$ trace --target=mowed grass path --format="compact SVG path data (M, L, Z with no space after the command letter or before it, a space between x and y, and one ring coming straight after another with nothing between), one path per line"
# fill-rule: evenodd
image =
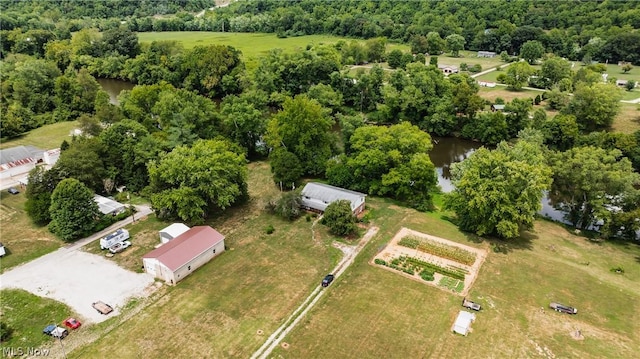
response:
M272 354L276 358L513 358L538 357L545 348L559 358L635 358L640 348L640 248L636 245L594 244L581 237L574 236L558 225L543 221L536 221L535 232L526 234L523 239L507 242L504 246L506 253L490 253L468 297L484 306L467 338L452 334L451 327L461 307L461 297L430 287L368 264L375 254L403 226L470 245L488 248L489 244L462 233L440 213L425 214L398 207L385 201L369 197L368 202L373 209L375 222L382 230L366 247L349 270L331 286L319 303L284 341L290 345L287 349L280 347ZM580 310L576 316L557 313L547 308L552 300L575 306ZM584 340L573 340L569 334L577 329L581 330ZM612 273L608 269L620 265L627 271L622 275Z
M341 255L339 251L329 245L329 241L312 241L311 236L311 223L302 218L294 222L287 222L265 212L263 208L268 198L277 196L278 192L270 178L269 166L265 163L251 163L249 167L249 189L253 200L211 221L211 225L226 236L227 251L196 271L176 286L168 289L165 295L97 341L70 354L68 358L130 358L134 357L153 358L247 358L261 345L268 335L276 329L320 282L323 277L337 262ZM270 223L276 228L272 235L265 234L265 229ZM258 330L265 331L263 335L257 334ZM149 224L144 224L146 230L150 230ZM158 227L167 225L157 222Z
M200 45L204 46L213 44L220 45L227 45L232 46L241 51L248 69L252 69L256 67L259 58L267 55L270 50L278 48L282 49L287 52L291 52L298 49L305 49L307 45L332 44L342 40L347 42L356 41L364 43L364 40L347 38L327 35L313 35L283 38L278 38L276 34L256 33L203 32L142 32L137 34L141 43L149 43L153 41L172 40L182 43L185 48L191 48ZM399 44L387 43L387 51L398 48L404 51L408 51L410 46Z

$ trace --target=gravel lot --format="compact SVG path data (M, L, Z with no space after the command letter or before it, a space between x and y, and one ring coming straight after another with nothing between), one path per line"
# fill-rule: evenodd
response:
M76 249L62 248L56 251L25 264L0 275L0 288L6 288L13 287L20 288L39 296L51 298L62 302L68 305L81 316L80 320L97 323L105 320L118 313L119 307L125 305L129 298L147 296L151 291L146 289L154 283L154 278L146 273L135 273L124 269L112 262L100 256L88 253ZM92 307L92 303L100 300L110 305L116 310L108 315L101 315ZM54 318L60 322L65 318Z

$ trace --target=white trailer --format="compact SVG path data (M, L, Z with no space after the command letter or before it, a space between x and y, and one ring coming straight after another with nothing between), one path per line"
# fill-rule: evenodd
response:
M100 239L100 245L102 250L106 249L114 245L114 244L122 242L130 238L129 233L126 229L118 229L118 230Z

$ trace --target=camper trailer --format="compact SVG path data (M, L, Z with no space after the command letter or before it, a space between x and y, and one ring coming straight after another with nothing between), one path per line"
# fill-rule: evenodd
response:
M122 242L130 238L129 233L126 229L118 229L118 230L100 239L100 245L102 250L109 248L117 243Z

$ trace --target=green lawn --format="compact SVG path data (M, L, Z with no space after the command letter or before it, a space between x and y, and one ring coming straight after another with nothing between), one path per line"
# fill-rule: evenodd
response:
M329 238L311 239L310 223L304 217L294 222L284 221L264 211L264 206L269 198L277 196L278 192L270 179L270 169L266 163L251 163L250 168L249 188L252 199L246 204L217 217L209 223L226 236L227 251L196 271L139 314L119 324L107 335L100 336L98 340L71 353L68 358L125 357L186 357L248 358L262 343L266 336L257 334L259 329L271 334L320 282L323 277L338 261L341 252L329 245ZM166 224L150 219L132 227L134 249L145 233L159 242L155 229ZM264 229L270 224L275 227L275 232L268 236ZM129 267L120 257L116 256L112 258ZM139 232L136 226L144 226Z
M164 40L174 40L180 42L187 48L191 48L195 46L215 44L222 45L230 45L242 51L244 59L248 69L253 69L257 66L258 58L264 56L271 50L277 48L290 52L300 49L304 49L308 44L329 44L336 43L341 40L349 42L355 39L326 35L313 35L283 38L278 38L276 34L256 33L201 32L143 32L138 34L140 43ZM408 45L394 44L387 44L387 51L397 48L406 51L410 50ZM364 42L363 40L354 40L359 42Z
M462 63L466 63L469 67L475 64L480 64L483 70L485 70L505 64L505 63L501 61L499 56L492 58L477 58L477 52L469 51L461 51L459 57L453 57L447 53L437 56L439 65L453 65L458 66ZM430 57L427 57L427 64L430 60Z
M541 95L543 91L530 90L524 89L519 91L515 91L509 90L504 86L497 86L493 88L484 87L480 87L478 95L483 98L493 102L497 97L501 98L507 102L511 101L515 98L529 98L534 99L537 95Z
M621 67L616 64L606 64L607 68L608 78L614 78L621 80L635 80L636 82L640 82L640 66L634 66L629 72L625 73L622 71Z
M54 300L40 297L22 290L14 289L3 289L0 293L0 311L2 314L2 322L6 323L13 331L12 336L6 341L2 342L2 347L23 347L26 351L26 346L38 348L47 344L52 345L57 344L52 337L43 334L42 331L47 325L52 324L62 325L62 321L71 316L76 316L68 306ZM77 331L83 331L82 327Z
M637 88L632 91L623 90L622 93L623 95L622 100L633 100L639 98L640 98L640 88Z
M33 224L24 210L24 205L26 201L24 193L24 189L20 189L21 193L17 195L12 195L5 191L0 191L0 238L7 251L6 255L0 259L0 273L14 266L27 262L57 249L64 243L51 234L46 227L40 227Z
M318 304L284 340L289 345L287 349L280 347L271 355L275 358L358 358L368 357L403 358L448 358L465 357L496 358L535 357L539 355L536 347L547 348L556 357L604 358L634 358L640 348L640 273L638 267L640 248L634 244L596 244L571 234L562 227L546 221L536 221L535 232L525 234L522 238L504 244L505 254L490 252L468 297L484 306L467 337L452 335L451 328L460 307L460 297L368 264L382 246L403 226L470 245L490 248L489 243L459 232L443 213L424 214L395 206L386 201L368 197L368 201L374 212L374 221L381 230L366 247L349 270L335 282ZM571 316L553 312L547 308L550 301L557 301L578 307L578 315ZM580 328L585 340L574 340L569 334ZM626 269L625 275L617 275L608 270L619 265Z
M612 125L612 129L617 132L628 133L632 133L636 131L640 130L640 104L636 104L622 103L621 106L620 111L614 120Z
M45 150L50 149L58 148L63 140L71 141L70 132L79 126L77 121L71 121L67 122L61 122L44 126L30 131L18 138L7 140L3 140L0 144L0 149L23 145L31 145Z

